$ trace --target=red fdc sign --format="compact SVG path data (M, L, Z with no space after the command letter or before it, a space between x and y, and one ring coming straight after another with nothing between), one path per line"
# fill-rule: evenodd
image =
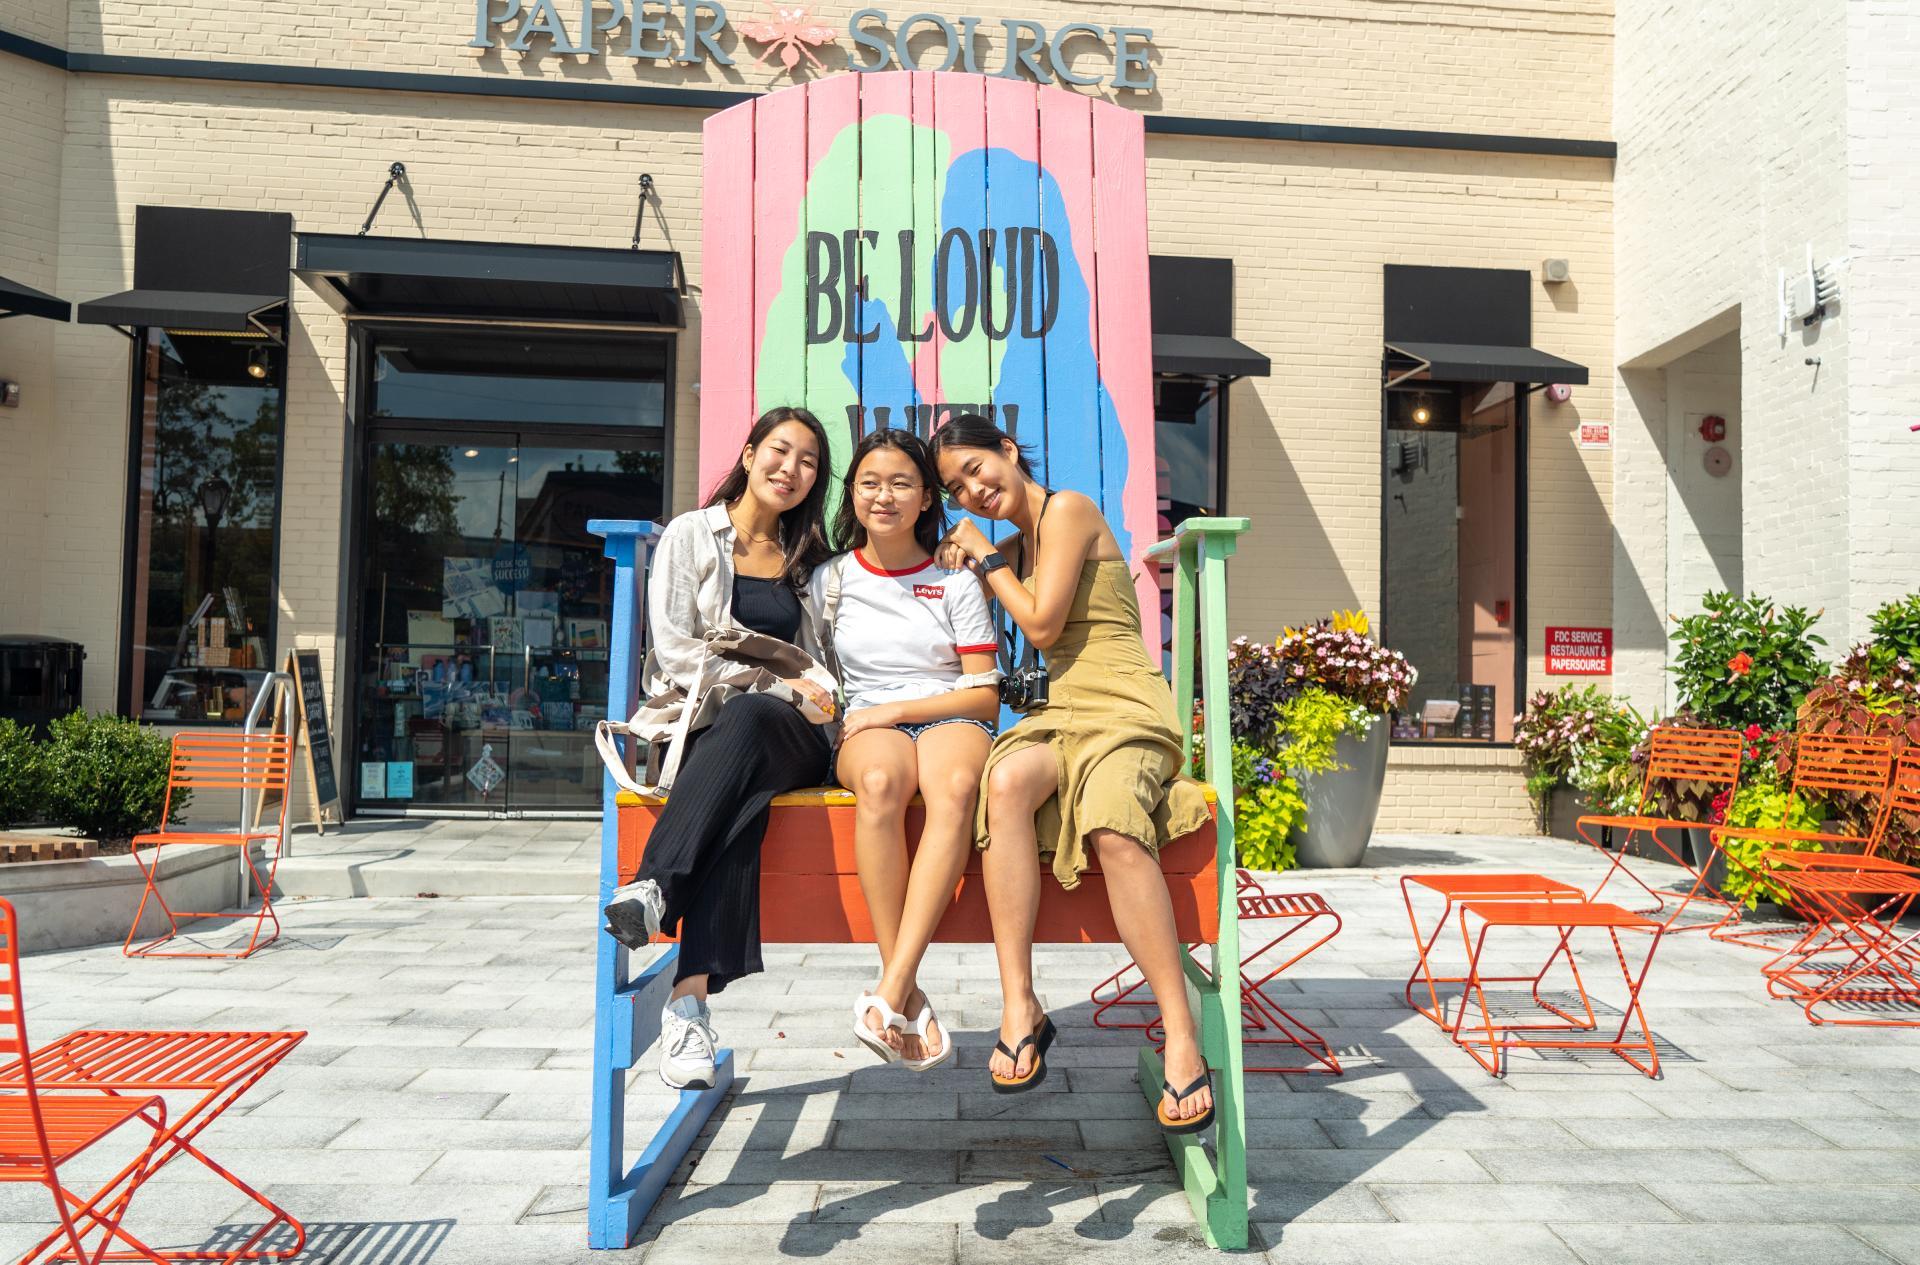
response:
M1612 630L1608 628L1547 627L1546 632L1546 673L1551 674L1574 675L1610 675L1612 668Z

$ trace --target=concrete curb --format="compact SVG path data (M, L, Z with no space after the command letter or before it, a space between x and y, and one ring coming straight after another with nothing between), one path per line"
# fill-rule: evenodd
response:
M0 867L0 893L15 906L21 933L21 951L30 952L123 942L144 889L144 874L131 854L70 860L15 863ZM214 845L183 845L169 848L162 861L158 885L166 901L175 908L226 910L239 907L239 860L233 847ZM168 924L156 905L150 904L141 919L140 933L144 938L161 935ZM260 850L255 848L255 864L262 864Z

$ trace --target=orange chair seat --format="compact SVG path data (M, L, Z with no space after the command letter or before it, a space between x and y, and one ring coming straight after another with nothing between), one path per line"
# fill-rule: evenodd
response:
M278 837L280 831L276 828L254 831L236 832L169 831L136 835L132 841L133 848L163 844L183 843L236 845L261 839L273 839Z
M1711 837L1716 844L1727 838L1768 842L1808 842L1865 845L1869 842L1866 837L1813 831L1803 831L1780 828L1759 828L1716 826L1711 829Z
M842 788L817 788L775 797L761 859L761 938L767 943L872 943L875 934L859 884L854 850L855 794ZM1173 901L1178 936L1184 943L1216 943L1219 932L1216 826L1210 821L1202 830L1165 844L1158 855ZM1119 943L1097 861L1081 877L1081 885L1071 893L1045 875L1034 939L1044 943ZM978 851L970 855L955 896L933 937L938 943L990 943L992 934L982 885ZM635 874L664 799L621 792L616 799L620 875ZM917 840L923 819L917 798L907 817L908 840ZM1215 805L1214 792L1207 788L1208 804Z
M53 1162L57 1166L78 1154L145 1109L162 1101L158 1097L139 1098L92 1096L43 1096L39 1100ZM33 1114L24 1096L0 1096L0 1181L43 1181L46 1171L33 1126Z
M1710 823L1637 815L1591 815L1577 818L1576 827L1590 825L1619 829L1644 830L1675 828L1707 828Z

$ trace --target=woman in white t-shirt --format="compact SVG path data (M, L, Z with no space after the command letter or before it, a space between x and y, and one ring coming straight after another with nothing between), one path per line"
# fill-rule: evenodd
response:
M953 1042L916 980L919 965L968 859L975 801L999 710L996 661L997 633L982 589L968 574L937 570L931 556L947 527L927 446L910 432L887 428L867 435L854 450L835 527L835 544L846 551L816 571L812 585L831 620L831 644L846 697L843 737L837 756L838 780L857 794L855 857L882 962L881 981L854 1004L854 1034L880 1058L922 1072L951 1058ZM924 803L924 821L911 866L907 863L907 806L917 791Z

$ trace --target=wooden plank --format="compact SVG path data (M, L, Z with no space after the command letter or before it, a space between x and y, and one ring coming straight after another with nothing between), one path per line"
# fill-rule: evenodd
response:
M626 1236L620 1247L630 1243L715 1109L726 1099L733 1083L736 1063L732 1049L715 1050L716 1082L710 1089L682 1090L676 1104L624 1180L612 1203L622 1214L626 1227Z
M702 493L729 466L757 414L754 400L755 286L758 261L752 247L755 229L755 112L761 102L749 101L713 115L703 126L703 219L700 261L700 302L699 489Z
M807 169L807 98L805 88L770 95L755 101L752 160L753 238L734 247L750 250L753 263L753 360L755 417L776 405L805 402L806 388L804 348L804 261L807 210L803 196ZM701 489L717 481L736 459L747 431L745 427L716 438L710 465L703 412ZM702 342L735 336L733 331L703 326Z
M855 814L851 806L775 808L771 813L762 856L761 935L767 943L871 943L875 934L858 878L854 846ZM1174 908L1177 932L1184 943L1210 943L1219 937L1219 883L1214 826L1167 843L1159 855ZM1106 895L1105 881L1096 862L1083 874L1080 886L1069 893L1048 875L1044 877L1035 937L1041 943L1117 943L1119 938ZM978 943L992 940L978 851L970 853L957 891L933 938L941 943ZM659 811L655 806L624 805L618 808L621 873L634 874ZM917 840L921 822L916 810L907 823L908 840Z
M61 836L31 836L9 835L0 838L0 863L18 863L83 859L98 856L98 844L95 840Z
M1094 261L1098 276L1098 346L1103 392L1101 403L1101 500L1131 562L1143 616L1160 606L1155 569L1141 564L1145 549L1153 542L1156 501L1147 253L1144 123L1140 115L1107 102L1092 104L1095 180ZM1142 618L1143 633L1151 659L1159 661L1160 620Z
M938 213L942 236L958 228L968 232L985 223L987 214L985 81L981 76L951 73L934 76L935 112L950 149ZM954 249L941 254L934 265L942 272L948 312L938 353L941 403L982 407L991 401L991 367L986 338L980 332L976 309L980 282L971 250ZM971 291L974 307L965 305Z
M1027 292L1027 283L1040 266L1037 236L1041 218L1038 87L1029 81L995 78L986 79L988 207L982 249L995 263L982 269L981 324L988 337L989 372L998 422L1019 441L1036 448L1036 473L1049 484L1046 421L1046 342L1035 329L1042 310Z
M1046 335L1047 364L1045 432L1051 477L1092 497L1098 505L1104 492L1098 474L1098 332L1094 319L1096 273L1092 265L1094 173L1090 101L1064 92L1038 93L1039 152L1047 174L1038 220L1057 258L1057 293L1051 297L1059 316Z
M929 71L910 73L912 101L912 140L911 173L913 186L911 224L916 244L914 310L911 323L913 376L921 404L931 406L942 399L939 371L940 330L934 318L933 263L940 233L940 201L951 156L950 141L937 127L935 75ZM930 407L924 419L917 421L916 428L923 436L932 432Z
M840 75L807 84L807 148L810 164L804 192L806 280L798 297L802 308L809 306L808 289L817 286L835 297L818 305L826 310L838 309L837 337L802 342L805 382L802 401L821 421L829 437L830 463L820 474L836 481L827 510L830 520L838 504L838 477L844 473L853 442L848 410L860 405L860 343L846 339L860 317L853 282L858 264L859 196L861 172L860 75ZM826 322L807 315L802 326L803 340L810 340ZM823 272L823 263L838 258L832 273ZM831 234L831 256L825 243L814 240ZM794 273L787 271L787 285L794 285Z
M1247 1208L1244 1190L1236 1204L1231 1190L1223 1182L1201 1134L1164 1134L1169 1153L1208 1246L1226 1250L1242 1250L1248 1245ZM1139 1048L1137 1067L1138 1083L1150 1110L1156 1110L1163 1096L1164 1068L1161 1058L1150 1045Z
M873 341L859 345L858 424L853 427L853 438L883 426L911 427L918 399L910 356L915 312L899 310L907 294L916 307L930 284L930 265L922 279L920 257L931 258L931 246L912 235L914 199L913 164L912 74L885 73L861 77L859 222L862 233L858 254L859 270L867 285L857 301L856 329L873 335Z

